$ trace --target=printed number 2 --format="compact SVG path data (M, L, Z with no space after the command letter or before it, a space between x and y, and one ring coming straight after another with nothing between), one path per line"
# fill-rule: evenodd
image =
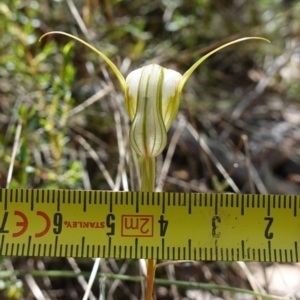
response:
M164 217L165 216L161 215L159 221L158 221L160 225L160 236L163 237L165 236L167 230L168 224L169 221L164 219Z
M265 217L264 220L267 221L268 221L268 223L264 233L264 235L266 239L272 239L274 235L272 232L269 232L270 229L274 219L271 217Z

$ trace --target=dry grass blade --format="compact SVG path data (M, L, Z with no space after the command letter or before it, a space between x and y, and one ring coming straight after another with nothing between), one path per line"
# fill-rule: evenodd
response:
M190 123L187 123L187 128L190 132L196 141L200 143L199 144L201 147L213 162L224 178L228 183L235 193L240 193L240 191L239 189L232 179L228 173L220 163L211 151L205 142L198 134L195 129L194 129Z
M101 161L97 154L87 142L84 138L80 136L76 136L75 138L83 147L89 154L91 158L93 158L96 163L101 171L111 189L113 190L115 185L109 173L106 169L104 165Z
M66 1L73 16L81 30L85 36L87 40L90 40L91 38L88 30L85 25L85 24L78 11L73 1L74 0L66 0Z
M237 262L240 267L243 271L247 278L253 290L254 291L258 293L265 293L265 291L262 287L257 281L245 263L241 261L239 261ZM262 300L262 297L257 297L258 300Z
M112 98L112 102L115 109L114 110L114 116L117 139L119 156L119 162L117 170L117 175L115 180L115 184L114 191L119 191L122 180L122 174L126 174L124 169L125 165L126 149L126 144L127 144L125 140L122 128L126 126L126 124L122 124L121 121L121 115L120 113L121 107L116 107L119 103L113 99Z
M26 275L25 276L25 280L30 289L36 300L50 300L50 298L49 297L45 297L44 295L35 281L32 275L28 274Z
M16 156L19 146L21 132L22 128L22 123L20 119L17 125L13 148L8 171L7 178L6 186L8 189L12 178L13 170L13 168Z
M88 299L91 292L91 289L95 280L99 267L101 259L102 258L97 258L94 260L94 264L91 273L88 283L87 287L86 287L84 295L82 300L86 300Z
M69 114L68 112L68 117L70 118L75 115L81 112L94 103L99 100L103 98L107 95L112 91L110 87L106 86L106 87L100 90L95 94L86 100L81 104L77 106L70 110Z
M88 284L84 277L80 274L81 272L80 268L79 268L77 263L76 263L75 259L70 257L71 258L67 258L68 261L70 265L76 274L78 274L78 275L77 279L79 283L84 291L87 291L88 287ZM88 299L91 300L97 300L97 299L94 295L91 290L88 290Z

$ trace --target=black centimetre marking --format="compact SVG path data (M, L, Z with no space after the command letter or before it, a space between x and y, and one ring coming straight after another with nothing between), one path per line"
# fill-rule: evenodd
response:
M78 255L79 251L79 245L77 244L76 246L75 257L79 257L79 253Z
M113 197L112 199L113 194L108 192L107 194L109 194L109 210L111 214L113 211Z
M167 196L167 206L170 206L170 200L171 202L170 198L172 197L172 193L168 193L166 194Z
M135 238L135 259L139 258L138 257L138 238Z
M67 199L69 192L68 194L67 190L62 190L62 204L65 204L66 202L66 197Z
M162 238L161 243L161 247L162 259L165 259L165 254L164 256L165 252L165 242L164 238Z
M252 203L251 207L254 208L256 207L255 204L256 195L252 195ZM257 207L259 207L259 203L257 203Z
M241 208L241 214L243 217L244 213L244 199L242 199ZM239 198L239 195L238 196Z
M140 256L142 259L143 255L143 246L140 246Z
M4 253L2 252L3 250L3 246L5 238L5 235L2 235L0 247L0 252L3 257Z
M188 200L188 214L191 214L192 208L192 200L191 198L196 196L194 194L188 195L190 194L185 194L185 200L187 196L188 198L187 202Z
M30 210L33 211L34 209L34 198L33 194L34 194L36 190L26 190L26 197L29 198L29 193L31 197L30 198L30 204L31 202Z
M4 208L6 212L7 209L7 198L8 200L7 193L7 189L3 190L4 192Z
M120 204L123 205L123 200L121 196L122 195L125 193L120 194L122 193L119 193L116 195L115 204L116 205Z
M49 190L50 195L52 196L51 201L51 203L55 203L55 201L54 192L57 190Z
M110 194L106 192L101 192L101 196L105 197L104 198L104 204L107 205L108 203L109 198L110 200Z
M90 194L88 201L88 204L91 205L93 203L95 203L95 192L93 191L91 191Z
M268 245L269 257L269 261L272 261L272 252L271 245L271 241L268 241Z
M90 245L87 245L86 248L86 253L87 251L86 257L89 257Z
M61 211L60 210L60 199L61 197L59 196L64 194L59 191L58 190L56 194L55 190L53 193L54 195L53 194L53 199L57 198L56 199L57 203L57 212ZM58 198L54 197L55 195L55 193L57 197Z
M242 259L246 258L245 257L245 245L244 240L241 241L242 255Z
M215 195L215 215L218 215L218 199L220 194L216 194L218 195Z
M263 262L267 262L266 251L265 247L263 250Z
M64 247L64 257L67 257L68 255L68 245L67 243Z
M133 195L132 195L135 201L136 209L135 208L136 213L139 213L139 201L137 192L134 192Z
M292 198L294 198L294 217L298 216L297 215L297 196L296 195Z
M267 216L270 216L270 198L267 198ZM264 195L264 199L266 196L267 195Z
M146 248L146 252L145 257L148 258L149 258L148 247L147 245Z
M87 195L90 195L90 192L88 191L84 191L82 192L84 197L83 198L83 212L86 212L87 198L86 200Z
M229 194L226 194L226 198L225 205L227 208L229 205Z
M143 192L141 195L141 199L140 203L143 207L144 203L144 198L145 194Z
M27 256L30 256L31 252L30 254L31 240L32 239L31 234L28 238L27 247Z
M215 240L215 255L217 261L218 259L218 242L219 241Z
M192 249L191 243L191 239L188 239L188 259L191 260L192 259L191 256L191 247Z
M287 249L284 249L285 255L285 261L287 261L288 260Z
M77 191L78 200L78 204L81 204L82 202L82 191Z
M42 197L41 202L41 203L45 203L45 191L44 188L41 192L42 194L41 199Z
M58 242L58 236L55 237L54 252L54 256L55 258L57 254Z
M51 245L50 243L49 248L48 256L51 257L52 249L52 243ZM48 245L45 245L45 251L47 246Z
M110 257L111 253L111 247L112 239L113 238L109 237L108 242L108 257Z
M19 189L15 189L17 190L13 190L15 191L15 195L14 200L15 198L15 203L19 203L18 202L20 198L20 195L19 194L20 190Z
M84 252L85 248L84 250L85 246L85 237L82 237L81 246L81 257L84 257Z

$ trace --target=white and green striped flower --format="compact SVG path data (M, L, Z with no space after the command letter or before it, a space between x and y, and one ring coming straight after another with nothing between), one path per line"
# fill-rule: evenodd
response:
M80 42L88 47L98 54L109 66L115 74L120 83L124 93L126 109L131 122L130 135L130 143L134 150L140 155L145 158L154 158L162 152L166 145L167 133L177 114L181 95L186 82L191 75L198 66L211 55L224 48L233 44L247 40L256 39L269 41L260 37L248 37L239 39L228 43L208 53L200 59L183 75L173 70L164 68L156 64L152 64L133 71L127 76L126 80L111 60L101 52L86 42L72 35L63 32L55 31L47 33L40 38L50 34L62 34L72 38Z

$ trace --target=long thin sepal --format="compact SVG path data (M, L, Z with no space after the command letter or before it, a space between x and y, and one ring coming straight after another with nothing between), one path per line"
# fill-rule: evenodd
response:
M267 39L260 37L247 37L239 39L238 39L231 42L225 44L215 49L207 54L201 58L195 63L192 66L189 70L185 72L179 84L179 90L181 94L185 84L191 75L199 65L203 62L209 57L220 50L234 44L248 40L262 40L267 42L269 43L271 42Z
M91 45L83 40L77 37L67 33L60 31L52 31L47 33L46 33L40 37L39 41L40 41L46 36L54 34L59 34L67 36L77 41L78 41L89 48L96 53L107 63L114 73L118 79L124 92L125 93L126 93L127 85L125 80L123 76L115 65L108 57Z

